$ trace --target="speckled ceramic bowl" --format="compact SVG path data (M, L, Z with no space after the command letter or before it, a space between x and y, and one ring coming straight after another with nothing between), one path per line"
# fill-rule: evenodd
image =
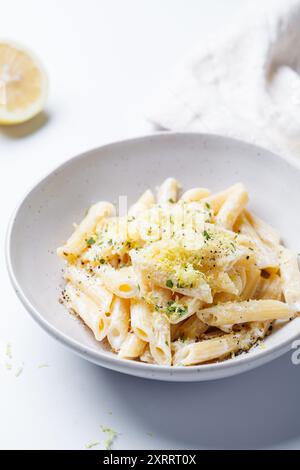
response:
M242 372L263 364L286 352L300 333L300 318L289 323L265 340L265 348L255 348L247 354L219 363L188 367L163 367L119 359L96 342L89 330L67 312L58 302L62 281L61 273L62 263L55 252L70 233L73 221L80 221L87 207L101 199L116 201L119 195L127 195L133 202L145 188L157 186L167 176L177 177L187 189L199 185L218 190L239 181L244 182L250 193L251 200L250 205L253 210L280 231L286 244L298 253L300 246L300 219L297 214L300 197L300 172L298 166L266 151L245 143L213 135L162 133L107 145L75 157L50 173L25 196L13 216L8 230L6 250L8 270L16 293L28 311L39 324L54 337L69 348L88 360L105 367L129 374L147 378L175 381L197 381L221 378Z

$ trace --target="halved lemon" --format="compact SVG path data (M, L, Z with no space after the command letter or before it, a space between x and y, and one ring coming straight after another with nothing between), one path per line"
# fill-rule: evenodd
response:
M46 100L48 88L48 81L47 76L42 66L35 56L30 52L15 44L7 42L0 42L0 124L5 125L9 125L21 123L30 119L40 112L43 108Z

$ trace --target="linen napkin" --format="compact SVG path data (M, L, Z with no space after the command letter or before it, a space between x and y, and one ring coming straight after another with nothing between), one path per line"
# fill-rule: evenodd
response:
M272 5L265 12L261 12L257 20L232 33L226 38L220 38L212 44L199 47L177 68L161 95L148 111L147 118L158 127L164 129L194 131L219 134L254 143L287 157L300 156L300 0L285 0Z

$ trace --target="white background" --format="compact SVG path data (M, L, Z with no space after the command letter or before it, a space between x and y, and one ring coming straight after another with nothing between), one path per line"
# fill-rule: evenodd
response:
M99 425L110 426L121 433L114 445L114 449L271 448L300 448L300 367L292 365L289 354L257 370L221 381L193 384L160 383L129 377L97 367L74 355L50 338L34 323L14 295L6 273L3 249L1 249L0 404L0 449L82 449L89 440L104 440ZM0 238L3 247L8 218L21 195L39 178L55 166L75 154L110 141L152 131L144 118L145 106L170 70L191 47L223 28L241 21L246 6L254 2L242 0L27 0L0 0L1 31L3 37L19 41L35 51L44 62L50 77L50 94L46 112L29 123L14 128L0 129L0 185L1 213ZM11 361L5 354L6 342L11 343L13 356ZM24 361L23 373L17 378L15 373ZM32 233L32 243L38 237L40 233ZM9 361L12 365L11 371L5 367Z

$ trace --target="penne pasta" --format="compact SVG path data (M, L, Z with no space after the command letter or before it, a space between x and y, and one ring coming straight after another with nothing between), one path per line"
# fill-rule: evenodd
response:
M280 236L276 230L264 221L249 211L245 211L246 217L251 224L254 229L263 242L271 248L277 248L280 243Z
M179 349L175 354L173 364L176 366L184 365L183 366L198 364L216 359L228 355L237 350L239 334L236 335L234 334L226 335L221 337L188 344Z
M157 200L159 204L168 202L172 203L176 202L178 198L178 194L179 186L177 181L173 178L167 178L158 189Z
M246 271L246 282L243 290L242 291L240 296L241 300L249 300L254 297L258 287L261 277L261 270L255 267L252 267L247 270Z
M79 256L84 250L87 246L90 238L94 235L95 228L99 222L107 217L115 215L115 209L113 205L107 202L99 202L91 207L88 212L86 216L80 224L76 228L74 232L68 240L65 245L57 249L57 254L71 262Z
M106 316L110 316L110 311L111 305L113 298L113 294L105 288L102 282L94 276L89 275L84 269L78 268L73 265L69 265L65 270L64 275L65 279L92 299Z
M182 322L176 324L172 329L172 341L178 340L179 338L196 340L208 330L209 326L200 320L197 315L194 314L186 320Z
M171 245L167 245L163 242L156 242L151 245L145 250L141 250L137 252L132 251L131 256L133 267L142 279L146 278L160 287L169 289L173 292L192 297L195 297L202 301L210 303L212 299L211 291L210 287L201 273L196 273L191 269L188 271L184 269L178 268L178 274L171 271L176 271L178 267L170 268L165 264L161 265L156 261L156 257L161 257L161 254L165 248L169 251ZM176 245L174 245L174 252L176 248Z
M187 191L181 196L181 200L187 202L196 202L201 200L210 196L211 192L208 189L204 188L194 188Z
M110 344L111 348L115 351L119 351L127 337L130 325L130 305L128 300L119 297L115 297L112 304L111 310L110 321L107 333L107 338Z
M218 214L222 206L225 202L231 193L235 191L237 187L239 187L240 183L237 184L232 186L223 191L217 192L219 193L214 193L207 197L203 199L203 202L207 203L211 207L214 212L214 214Z
M155 364L155 361L150 351L150 349L149 344L147 344L143 352L139 357L140 361L151 364Z
M255 293L255 297L261 299L267 299L282 300L282 282L280 276L274 274L267 278L260 277L260 279Z
M230 193L221 207L216 217L216 223L228 229L232 229L236 220L241 213L245 207L248 201L248 194L245 188L242 184L238 184Z
M298 260L296 256L289 250L283 247L282 247L280 251L280 273L282 281L282 288L284 297L286 302L296 307L298 312L300 310L300 274L298 264Z
M238 227L239 232L251 239L255 255L257 268L261 269L268 270L272 272L277 272L279 268L279 261L277 252L272 249L266 245L262 241L248 220L244 215L240 215L238 222Z
M200 320L212 326L219 327L225 325L229 325L257 321L262 321L274 319L280 319L284 320L292 318L296 311L288 305L277 300L271 300L252 300L241 302L229 302L201 310L197 314Z
M138 337L133 332L129 332L119 351L118 355L120 358L135 359L140 357L143 353L145 349L147 343L142 340Z
M111 266L107 265L103 265L96 271L96 275L101 279L105 287L110 291L116 295L122 298L126 299L136 297L138 294L138 285L137 278L132 267L124 267L120 269L116 269Z
M149 190L145 191L135 204L134 204L129 208L128 215L132 217L136 217L136 216L150 208L154 205L155 201L154 195L153 195L152 191L148 189Z
M149 342L153 341L152 313L150 307L142 300L133 300L130 307L131 323L131 327L136 336L144 341Z
M64 245L56 250L65 262L64 277L66 285L62 299L67 308L78 315L99 341L105 340L105 346L122 358L140 361L149 367L153 364L164 366L189 366L223 360L250 349L270 332L271 326L291 320L300 312L300 274L297 256L281 245L279 233L248 209L248 192L241 182L215 193L201 186L186 190L179 199L180 184L173 178L167 178L158 189L156 201L151 189L146 190L127 212L120 209L117 217L113 205L107 202L95 203Z
M172 360L171 353L171 347L170 324L166 316L162 313L154 311L152 314L152 318L153 338L149 343L151 353L153 357L157 364L164 365L171 365Z
M261 323L255 323L250 325L250 329L244 328L241 332L232 333L206 340L185 345L176 352L174 358L174 366L184 366L198 364L211 361L219 358L222 359L239 351L246 351L259 339L264 337L268 328L268 325Z
M72 285L68 283L65 288L65 295L67 298L68 305L71 309L77 313L77 314L92 331L97 341L102 341L106 336L107 332L109 323L109 319L99 307L85 294L81 291L77 289Z

